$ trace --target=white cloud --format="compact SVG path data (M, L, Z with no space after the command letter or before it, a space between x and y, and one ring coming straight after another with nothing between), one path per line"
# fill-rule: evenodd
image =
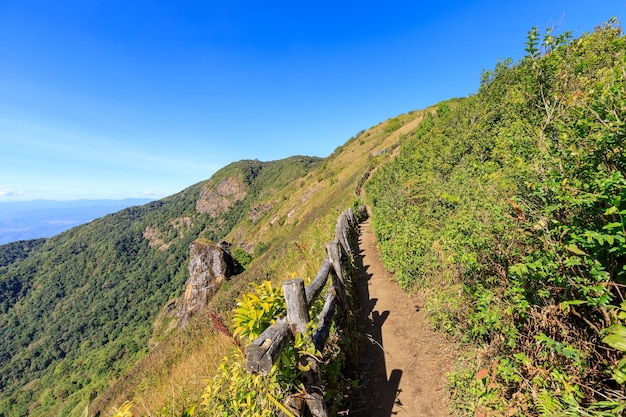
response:
M6 188L2 189L0 189L0 197L20 197L24 195L24 191L20 190L14 190Z

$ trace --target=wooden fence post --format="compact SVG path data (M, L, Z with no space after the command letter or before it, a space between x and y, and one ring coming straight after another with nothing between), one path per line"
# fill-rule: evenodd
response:
M277 320L275 324L269 327L250 345L245 349L246 357L246 367L249 372L255 373L259 373L266 375L271 371L272 367L285 346L291 338L291 333L285 317Z
M341 264L341 255L337 241L336 241L327 245L327 252L332 268L330 272L333 279L333 286L339 299L345 308L348 308L348 304L342 267Z
M287 312L287 323L294 337L298 333L305 334L308 321L310 320L304 283L302 279L296 279L283 282L283 287ZM303 354L297 359L301 366L308 370L303 373L303 377L305 385L306 394L304 398L313 416L318 417L327 417L327 413L325 405L324 398L318 371L318 365L315 359Z
M322 310L319 315L319 319L317 327L313 335L313 341L315 348L319 351L323 351L327 339L330 333L331 325L335 311L337 300L335 288L328 288L328 293Z
M317 298L320 294L326 283L330 270L332 266L327 255L323 261L322 265L315 279L305 289L306 293L307 305L310 309L312 305Z
M304 334L306 330L306 326L310 319L309 316L304 283L303 279L293 279L283 283L284 296L285 298L287 313L287 323L292 333L295 337L298 332Z

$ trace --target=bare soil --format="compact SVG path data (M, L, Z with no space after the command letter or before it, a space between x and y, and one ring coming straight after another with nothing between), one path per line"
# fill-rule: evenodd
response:
M360 306L359 318L365 336L362 356L359 360L362 385L353 403L348 415L362 417L419 416L449 416L445 375L451 368L453 357L450 351L451 345L443 335L434 332L427 321L420 297L408 294L400 288L383 266L369 221L361 225L359 243L360 253L356 261L359 272L358 294Z

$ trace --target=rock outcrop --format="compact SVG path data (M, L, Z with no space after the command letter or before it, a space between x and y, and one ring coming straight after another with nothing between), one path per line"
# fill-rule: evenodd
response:
M205 213L214 218L225 212L236 202L244 199L247 194L247 187L239 178L230 177L222 180L214 189L210 186L205 185L201 190L200 195L196 204L196 210L201 213Z
M186 284L185 292L179 301L177 314L178 318L178 327L185 327L190 317L205 307L219 289L223 282L232 275L233 267L233 261L229 253L230 245L226 242L214 243L205 239L198 239L190 244L189 269L190 276Z

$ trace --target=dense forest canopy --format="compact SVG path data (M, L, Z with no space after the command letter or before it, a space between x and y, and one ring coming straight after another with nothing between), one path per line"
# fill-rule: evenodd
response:
M404 142L396 160L377 171L366 187L373 209L373 219L384 260L405 288L429 288L429 309L437 326L458 337L461 342L480 347L478 356L450 379L457 407L473 415L498 411L505 414L619 415L625 410L626 351L626 287L626 151L624 144L626 113L626 51L621 29L614 20L575 40L567 34L529 32L525 58L514 65L510 60L501 61L493 70L485 72L478 93L462 100L441 103L420 126L414 136Z

